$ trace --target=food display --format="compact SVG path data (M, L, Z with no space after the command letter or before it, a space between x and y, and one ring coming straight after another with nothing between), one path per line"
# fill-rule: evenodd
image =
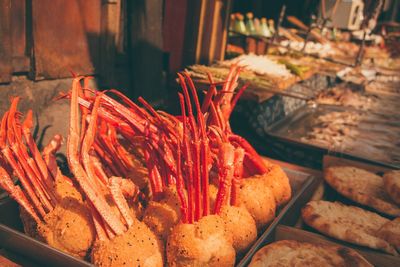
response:
M249 266L251 267L272 266L374 266L356 252L348 248L338 246L314 244L305 242L300 242L293 240L282 240L271 243L260 249L254 256Z
M306 224L322 234L332 237L336 239L382 251L398 257L399 253L398 238L400 233L399 222L400 215L398 212L400 207L388 196L392 189L384 185L388 176L391 177L397 173L397 171L386 171L384 175L380 176L372 172L359 167L348 165L331 165L324 170L324 179L328 185L344 198L335 197L328 200L319 199L311 201L302 208L302 219ZM348 204L344 204L334 200L336 199L346 203L350 200L355 201Z
M38 6L38 1L0 1L0 197L0 266L97 266L102 267L137 266L222 266L372 266L385 267L400 266L400 34L399 15L400 1L322 0L318 1L194 1L178 5L173 1L151 1L145 5L116 1L86 1Z
M88 87L88 78L80 77L74 78L71 91L60 97L70 99L70 124L67 142L67 158L72 177L64 177L53 158L62 141L61 136L55 136L48 146L40 153L30 134L33 114L29 111L23 123L19 122L22 114L16 110L19 98L14 98L10 108L4 116L1 124L2 162L0 185L20 204L22 221L27 234L67 253L90 261L97 266L116 266L131 265L158 266L215 265L232 266L235 262L236 254L245 253L257 238L257 233L274 219L277 208L288 202L291 197L291 187L287 176L278 165L265 162L245 139L233 133L230 127L229 118L240 94L223 94L228 91L234 92L240 69L232 67L223 91L216 91L215 87L210 88L204 101L200 104L194 84L187 73L178 75L184 94L179 93L181 116L174 116L162 111L155 111L143 98L139 98L142 108L117 91L112 90L108 93L97 92ZM20 180L23 187L14 184L10 177L15 174Z

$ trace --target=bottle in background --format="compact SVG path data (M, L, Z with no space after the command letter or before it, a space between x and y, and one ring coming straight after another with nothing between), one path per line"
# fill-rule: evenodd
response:
M246 29L249 35L256 35L256 31L254 25L253 17L254 19L254 17L252 12L248 12L246 15Z
M270 31L267 23L267 19L264 17L262 18L261 19L261 23L260 32L259 34L265 37L271 37L272 35Z
M275 28L274 21L275 20L271 19L269 21L268 19L269 30L271 34L271 35L275 34Z
M235 32L247 35L247 32L244 21L244 16L242 14L238 13L237 12L235 21L234 30Z

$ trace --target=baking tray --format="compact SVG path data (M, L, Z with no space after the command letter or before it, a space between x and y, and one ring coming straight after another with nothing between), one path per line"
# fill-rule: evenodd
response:
M47 245L32 238L24 234L19 215L18 205L12 200L7 198L0 201L0 246L11 251L22 255L43 266L94 266L89 263L73 257ZM277 216L274 220L263 233L261 237L270 231L279 224L281 220L285 218L287 213L293 211L292 207L298 200L305 203L307 194L312 191L313 186L316 186L316 178L305 173L288 169L284 169L288 176L292 191L292 198L284 207L277 211ZM244 256L238 254L238 259Z
M321 178L310 175L306 173L284 168L284 170L288 175L291 187L293 191L291 200L280 210L277 212L277 216L274 220L259 237L246 254L237 264L238 267L247 266L250 262L253 255L261 246L267 242L271 242L275 230L278 225L283 223L289 225L294 225L300 215L300 208L308 202L317 186L321 183Z
M396 118L387 117L385 115L362 111L347 107L331 105L319 105L314 103L306 105L272 125L266 129L267 134L275 139L292 146L300 146L302 149L318 151L323 154L329 154L362 161L394 168L400 168L400 158L398 158L400 151L400 145L397 141L397 137L392 134L391 138L395 137L393 140L394 148L387 149L374 145L375 140L370 139L370 148L374 148L377 154L373 154L364 150L367 146L362 141L367 140L365 136L361 138L357 136L356 140L351 144L341 147L336 146L328 147L324 145L302 140L315 124L315 120L318 116L327 114L333 112L352 112L358 114L362 117L358 126L354 127L361 133L360 136L366 133L374 133L376 138L378 135L383 140L388 138L391 133L390 129L400 129L400 121ZM391 152L393 159L386 158Z

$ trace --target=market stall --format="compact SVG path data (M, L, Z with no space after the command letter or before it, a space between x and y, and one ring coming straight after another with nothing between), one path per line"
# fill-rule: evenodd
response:
M41 15L38 1L0 1L0 37L0 53L6 59L0 66L0 91L2 95L0 121L0 266L389 266L400 266L400 71L398 14L392 10L400 7L398 1L256 1L150 1L143 3L124 1L93 1L89 3L78 1L46 6L47 13ZM58 34L58 29L73 30L75 42L70 48ZM69 18L77 16L81 21L68 24ZM26 21L23 25L15 22L18 15ZM21 40L23 49L11 46ZM46 19L54 23L46 27Z

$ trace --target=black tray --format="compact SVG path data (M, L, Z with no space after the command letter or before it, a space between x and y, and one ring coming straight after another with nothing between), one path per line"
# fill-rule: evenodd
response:
M288 169L285 169L290 181L291 186L293 190L291 199L279 212L278 210L277 216L274 220L252 246L245 256L241 259L237 265L238 267L242 267L247 266L250 262L254 254L265 244L273 241L273 233L275 232L275 228L280 224L291 225L295 225L297 220L300 215L301 207L305 205L312 196L313 192L321 181L321 178L318 178L305 173ZM299 181L303 181L302 183Z

